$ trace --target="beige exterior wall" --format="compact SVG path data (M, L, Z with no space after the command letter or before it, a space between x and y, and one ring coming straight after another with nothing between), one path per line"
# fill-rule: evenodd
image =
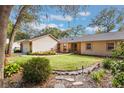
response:
M77 45L77 53L80 54L81 54L81 42L78 42Z
M112 52L113 51L107 50L107 43L114 43L114 48L118 47L117 46L117 43L120 41L96 41L92 42L77 42L77 53L82 54L94 55L103 56L110 56ZM86 45L87 43L91 43L92 44L92 48L93 49L89 50L86 49ZM69 51L71 48L71 43L66 43L67 48L66 52L70 52ZM60 43L60 52L64 52L63 48L64 44L63 42L61 45Z
M48 51L52 49L56 49L57 48L57 44L58 42L49 36L45 36L47 37L40 38L32 41L32 52L41 52Z
M27 53L30 52L30 45L28 41L24 41L26 42L22 42L22 51L23 53Z
M118 46L117 45L117 41L98 41L94 42L83 42L81 44L81 54L95 55L106 56L110 56L111 55L111 51L107 50L107 43L114 43L114 47ZM86 48L86 44L88 43L91 43L92 45L92 49L91 50L87 50Z

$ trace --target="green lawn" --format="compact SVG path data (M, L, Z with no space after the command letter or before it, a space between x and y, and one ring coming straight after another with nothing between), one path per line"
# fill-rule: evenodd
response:
M81 69L82 66L86 67L98 62L100 62L104 59L103 58L91 56L74 55L70 54L62 54L64 55L49 56L44 56L50 60L50 64L53 70L70 70ZM16 62L20 64L21 62L21 64L25 62L29 59L33 57L32 56L28 56L29 55L25 56L19 57L14 57L9 59L9 62Z

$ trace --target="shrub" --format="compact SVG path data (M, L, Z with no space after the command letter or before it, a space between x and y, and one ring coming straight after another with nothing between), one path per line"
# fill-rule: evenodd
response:
M119 68L121 72L124 72L124 62L119 62Z
M112 73L114 75L118 74L116 73L124 72L124 62L120 61L116 61L118 62L114 62L111 67Z
M43 82L46 81L50 74L51 70L49 62L49 60L45 58L36 57L38 58L33 58L29 60L28 59L28 63L27 61L23 67L24 68L23 75L24 73L23 77L25 81L33 83Z
M106 69L111 69L112 63L113 65L113 60L109 58L108 58L104 60L103 63L103 67Z
M18 72L20 69L21 68L20 65L19 65L15 63L10 63L12 64L7 64L9 65L5 66L4 73L5 77L9 77L13 74Z
M39 52L35 52L29 54L31 55L56 55L56 51L52 50L51 51Z
M118 44L118 48L117 46L115 50L113 50L112 55L114 57L124 57L124 42L119 42Z
M124 72L120 72L122 73L118 73L117 76L116 74L112 81L112 85L116 87L124 87Z
M105 71L101 69L101 70L91 73L91 78L97 82L98 84L103 77L104 77Z
M114 62L111 67L112 73L112 75L116 75L117 72L118 74L118 70L119 66L118 63Z

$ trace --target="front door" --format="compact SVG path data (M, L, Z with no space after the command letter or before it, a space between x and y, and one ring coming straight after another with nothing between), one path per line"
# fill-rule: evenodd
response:
M77 51L77 43L72 43L71 46L71 52L76 53Z

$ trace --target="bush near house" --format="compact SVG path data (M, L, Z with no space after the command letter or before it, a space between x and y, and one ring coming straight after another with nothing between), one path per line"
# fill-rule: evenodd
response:
M46 81L49 76L51 72L50 63L49 65L49 60L45 58L44 58L36 57L38 58L33 58L29 60L28 59L28 63L27 61L23 67L24 71L23 69L23 77L26 82L35 83L42 82Z
M112 81L112 85L116 87L124 87L124 72L120 72L122 73L118 73L117 76L116 74Z
M10 65L9 63L6 67L5 65L4 74L5 77L9 77L13 75L13 74L18 72L21 68L20 65L19 65L16 63L11 63Z
M104 60L103 65L104 68L111 70L111 72L113 76L112 85L115 87L124 87L124 42L120 42L118 46L115 50L114 49L112 53L112 57L113 58ZM117 59L117 58L121 58L122 59Z
M106 61L105 60L103 67L108 69L109 67L109 71L110 69L113 76L112 85L115 87L124 87L124 60L118 60L114 61L112 58L110 61L110 59Z
M113 62L111 69L112 70L112 74L115 75L118 73L123 72L124 72L124 62L123 61L119 61L117 62Z
M113 65L113 60L109 58L105 59L103 61L103 67L106 69L111 69L112 63Z
M56 51L52 50L51 51L39 52L28 53L30 54L28 55L56 55Z

